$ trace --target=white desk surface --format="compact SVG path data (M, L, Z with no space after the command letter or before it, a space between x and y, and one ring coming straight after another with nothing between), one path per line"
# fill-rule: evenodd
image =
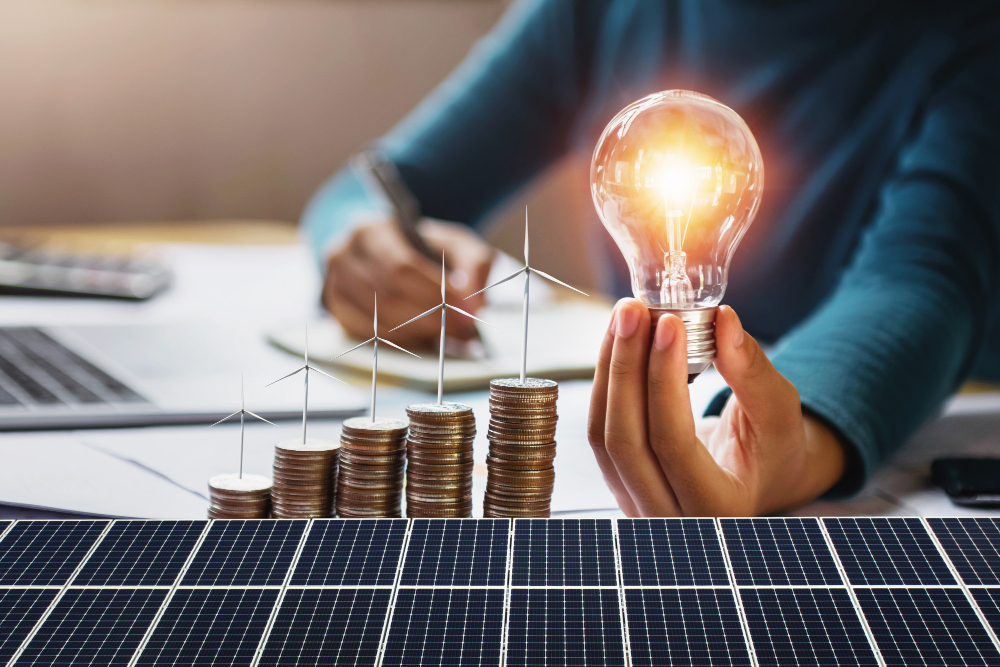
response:
M203 518L207 507L207 479L214 474L236 471L239 425L224 425L210 429L201 426L2 434L0 444L0 515L18 515L17 507L42 508L88 515L160 518ZM319 280L309 251L299 246L214 246L180 245L164 247L163 254L177 275L172 290L147 303L0 297L0 324L59 324L208 322L263 334L277 325L313 320L321 315L318 303ZM956 396L939 417L924 428L878 472L858 496L842 502L815 502L795 513L802 515L958 515L991 513L954 506L941 490L928 484L930 460L947 454L1000 455L1000 394ZM561 383L553 516L621 516L612 496L605 487L585 436L590 384L587 380ZM274 442L298 434L296 422L273 426L253 424L247 426L244 471L270 476ZM429 399L431 395L389 386L380 386L380 415L402 415L406 403ZM480 515L485 484L486 429L481 428L475 444L474 514ZM698 413L723 383L711 370L692 385L692 403ZM450 395L449 399L472 404L480 425L488 423L487 391ZM313 421L309 429L312 437L339 438L339 422Z

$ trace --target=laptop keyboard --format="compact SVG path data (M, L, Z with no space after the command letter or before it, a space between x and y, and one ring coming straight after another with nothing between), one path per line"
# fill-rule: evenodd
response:
M33 327L0 327L0 406L40 406L85 405L146 402L144 398L122 382L60 343L40 329Z

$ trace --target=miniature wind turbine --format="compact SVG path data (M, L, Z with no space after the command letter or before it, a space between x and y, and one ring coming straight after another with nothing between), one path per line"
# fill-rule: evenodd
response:
M585 296L589 295L537 269L530 267L529 256L529 239L528 212L526 208L524 251L524 267L510 275L485 287L466 298L470 298L496 286L511 280L524 273L524 284L522 320L522 349L520 375L520 383L524 384L526 377L526 364L528 329L529 301L529 287L531 274L535 274L549 281L570 289Z
M227 416L215 423L209 426L210 427L217 425L224 422L237 415L240 415L240 453L239 478L242 479L242 472L244 453L244 429L245 415L249 415L257 419L273 425L274 423L250 411L245 409L245 404L243 380L243 376L241 374L241 409Z
M439 347L439 358L437 400L437 404L441 405L443 401L443 388L444 370L446 313L450 309L462 315L492 327L492 325L459 308L446 303L446 285L444 261L442 256L441 296L442 300L440 304L390 330L390 332L428 316L440 310L441 316Z
M346 385L347 383L321 370L314 367L309 364L308 342L308 330L306 327L305 334L304 359L304 365L290 373L264 386L267 387L304 371L304 385L302 423L302 443L306 444L308 402L309 379L309 372L312 371L320 374Z
M377 314L377 293L375 297L374 324L373 337L340 354L330 359L330 362L340 358L353 351L365 346L370 343L374 343L372 374L371 405L371 418L374 423L375 420L376 394L377 379L378 347L379 341L417 358L421 357L389 341L377 336L378 325Z

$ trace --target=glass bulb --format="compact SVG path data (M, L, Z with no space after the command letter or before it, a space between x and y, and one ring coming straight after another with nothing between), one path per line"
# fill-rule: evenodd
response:
M591 168L591 191L596 211L628 263L634 295L652 309L653 323L666 311L679 315L688 328L689 374L692 378L709 366L715 355L714 316L725 292L732 255L758 211L764 180L762 158L756 142L745 122L732 109L707 96L681 89L652 94L624 108L605 128L594 151Z

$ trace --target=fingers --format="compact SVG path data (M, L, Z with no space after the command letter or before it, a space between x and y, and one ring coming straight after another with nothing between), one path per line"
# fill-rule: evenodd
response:
M674 315L665 315L658 321L649 357L648 382L649 442L683 513L689 516L716 515L718 507L724 507L734 491L729 477L698 438L687 386L688 370L686 332L683 322Z
M596 459L608 486L614 495L620 508L626 515L634 517L640 515L633 501L605 447L605 430L609 368L615 338L613 326L609 326L602 343L595 372L588 422L588 437ZM611 323L613 325L617 310L612 314Z
M649 312L642 303L634 299L627 299L619 302L614 322L615 338L608 366L608 383L604 438L605 447L622 481L627 488L639 512L644 516L669 516L678 514L677 502L657 459L649 445L647 429L647 396L646 377L649 349Z
M727 306L721 306L716 317L716 343L717 349L716 368L731 388L742 409L760 424L765 425L774 420L781 422L799 419L799 397L794 385L777 371L753 337L745 332L738 317L733 309Z

